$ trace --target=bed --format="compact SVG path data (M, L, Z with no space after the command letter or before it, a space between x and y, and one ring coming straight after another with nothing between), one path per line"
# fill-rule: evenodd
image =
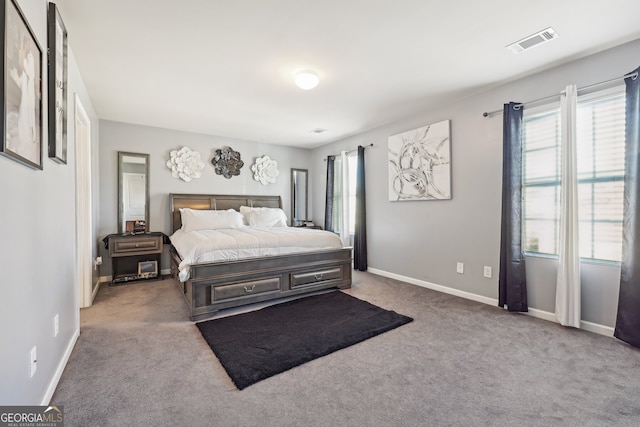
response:
M193 321L201 320L212 316L222 309L309 293L332 288L348 289L351 285L352 247L340 247L328 249L314 249L306 248L302 251L290 253L215 261L197 262L189 263L187 275L185 272L185 262L173 243L170 250L171 260L171 271L183 293ZM182 229L182 219L180 209L209 210L225 211L231 208L239 212L241 206L253 208L283 208L280 196L211 195L197 194L169 194L169 201L171 224L171 235ZM307 230L307 232L327 233L319 230ZM282 232L294 232L293 228L289 227ZM181 248L183 255L185 250Z

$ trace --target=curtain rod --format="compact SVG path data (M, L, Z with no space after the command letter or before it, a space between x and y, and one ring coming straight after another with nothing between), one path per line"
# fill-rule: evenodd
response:
M357 151L357 148L347 151L347 154ZM371 143L367 145L362 146L365 147L371 147L375 144ZM329 156L338 156L341 154L333 154ZM322 160L326 161L326 157Z
M625 78L631 77L635 80L638 76L638 72L633 72L620 77L601 82L590 85L580 88L578 88L578 92L594 88L595 87L612 83ZM534 104L539 102L548 100L553 99L560 96L564 91L557 94L537 99L530 101L524 103L516 104L518 106L522 106L528 104ZM489 117L503 112L503 110L497 110L489 112L484 112L482 117Z

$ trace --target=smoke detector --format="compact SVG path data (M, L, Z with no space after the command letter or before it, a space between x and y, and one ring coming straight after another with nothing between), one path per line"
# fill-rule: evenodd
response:
M518 41L507 46L505 46L515 54L517 54L523 51L534 47L539 45L550 41L559 37L557 33L553 28L550 27L545 29L527 37Z
M311 130L310 129L309 133L313 133L317 134L322 133L327 131L327 129L320 128L316 128Z

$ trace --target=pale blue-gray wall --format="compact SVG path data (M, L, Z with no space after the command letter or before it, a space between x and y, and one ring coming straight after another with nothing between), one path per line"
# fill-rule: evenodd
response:
M47 157L47 147L46 34L47 0L20 0L19 4L43 52L43 171L33 170L5 157L0 157L0 223L3 227L0 242L0 349L0 405L38 405L44 403L53 390L79 329L77 314L79 291L76 275L76 212L75 208L76 190L76 152L74 144L74 107L77 94L91 120L93 153L98 151L98 121L72 52L74 43L70 41L68 91L68 161L66 165L57 164ZM32 379L29 374L30 349L37 346L37 371ZM97 186L98 163L94 156L93 170L94 207L99 197ZM59 314L59 334L54 338L54 317ZM99 222L98 211L93 209L93 224Z
M510 101L524 102L559 93L568 84L576 84L581 87L622 76L640 65L640 40L631 43L596 54L560 67L511 82L487 91L432 108L426 108L422 113L316 149L312 153L314 217L321 221L323 215L325 156L342 150L373 143L366 151L367 224L369 266L380 271L442 286L496 300L499 261L502 155L502 114L487 119L481 115L486 111L501 110L503 104ZM387 146L388 136L447 119L452 122L452 201L388 202L388 159ZM618 294L619 266L583 263L582 268L582 319L599 325L614 326ZM530 307L547 312L554 313L556 260L543 258L527 258L528 292ZM493 277L489 279L483 277L483 266L493 267ZM465 263L465 274L456 274L457 261ZM521 55L535 55L542 51L532 50ZM473 74L473 64L469 64L469 72Z
M285 212L290 216L290 168L306 169L310 166L309 150L278 145L214 136L101 120L100 125L100 207L101 219L99 229L100 238L111 233L117 232L117 156L118 150L150 154L150 209L149 230L160 231L170 234L170 221L168 195L174 193L275 195L281 195ZM179 149L186 146L200 153L205 164L201 177L188 182L173 177L169 168L165 165L172 150ZM210 161L215 151L224 146L229 146L236 151L240 152L244 165L239 175L228 179L216 174ZM276 182L265 186L254 180L251 168L257 158L265 155L277 161L280 172ZM111 272L110 260L105 250L101 249L105 262L100 269L101 276L110 276ZM166 252L161 267L166 270L171 266Z

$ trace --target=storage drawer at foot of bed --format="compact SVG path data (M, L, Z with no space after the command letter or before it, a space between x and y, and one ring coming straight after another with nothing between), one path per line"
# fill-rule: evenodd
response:
M339 266L334 268L329 268L321 270L315 270L310 272L292 273L291 276L291 282L290 284L292 289L314 285L333 280L341 280L343 277L343 270Z
M280 291L281 289L281 278L279 277L272 278L225 285L212 286L211 291L211 301L212 303L231 299L254 296L254 295Z

